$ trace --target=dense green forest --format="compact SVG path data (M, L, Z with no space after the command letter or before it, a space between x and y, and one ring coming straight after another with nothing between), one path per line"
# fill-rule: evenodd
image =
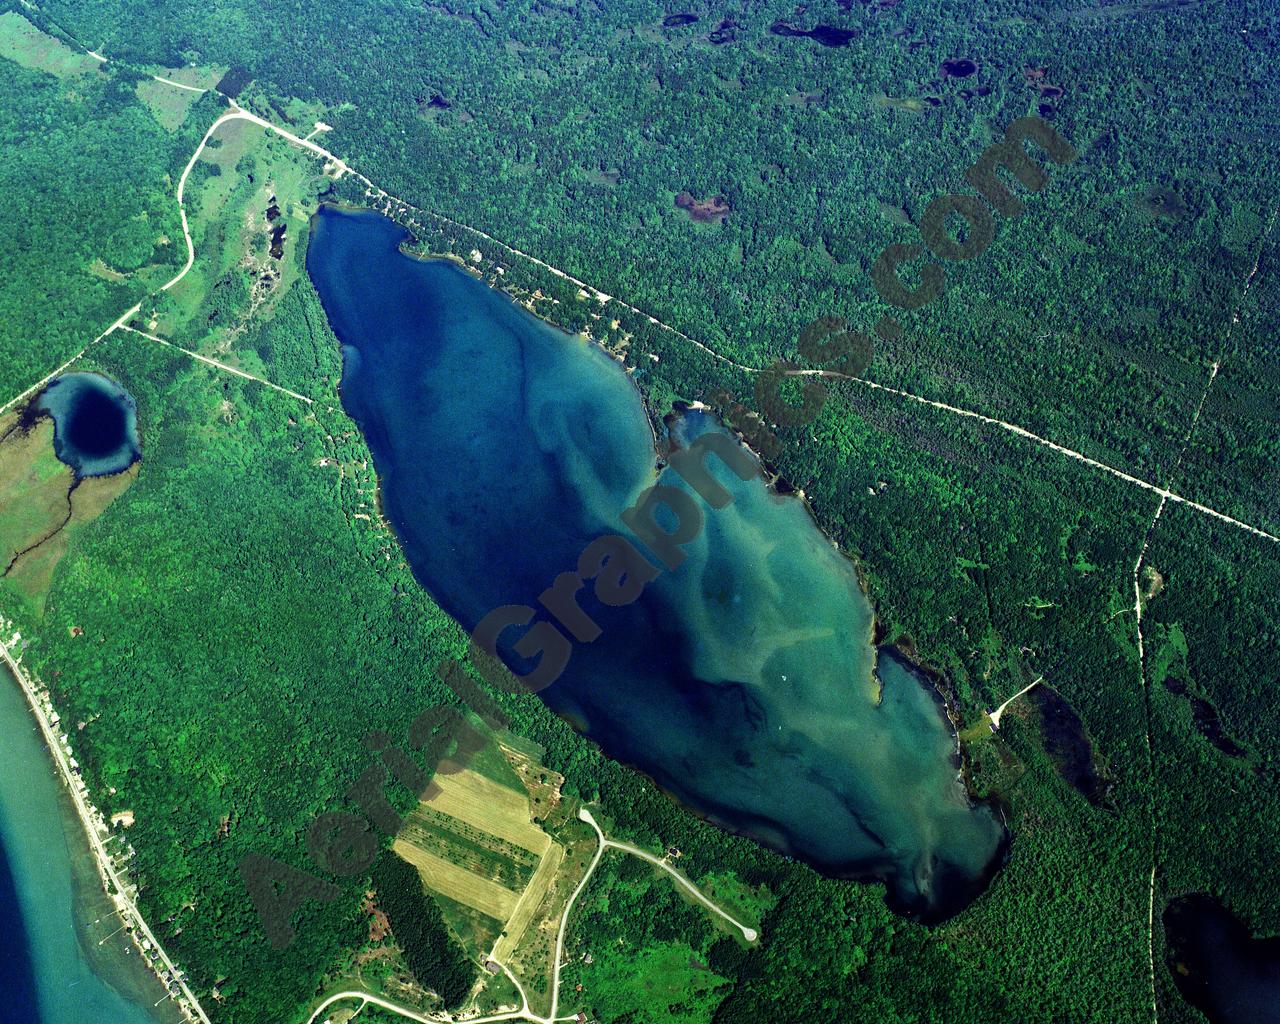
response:
M424 987L436 992L447 1007L454 1007L466 997L471 988L476 971L447 929L439 908L426 894L417 871L390 851L384 851L375 863L371 874L378 904L390 920L393 934L411 971Z
M664 28L673 9L647 3L162 3L54 0L26 13L44 28L140 66L217 65L245 68L242 102L284 124L297 97L336 127L324 143L394 195L498 236L753 367L795 354L798 330L818 316L840 315L865 331L891 311L905 327L896 341L877 337L870 379L1006 420L1276 532L1277 350L1278 20L1275 5L1226 3L1047 6L1025 3L732 4ZM1160 498L1022 437L842 382L813 425L782 431L776 469L805 492L822 527L859 563L887 640L901 639L938 672L965 723L1042 674L1081 717L1113 796L1097 807L1062 779L1029 705L1008 712L999 734L965 744L973 788L1002 800L1013 836L1009 864L961 916L928 930L887 911L879 887L834 881L693 818L636 774L609 761L531 697L498 696L517 730L539 742L570 795L599 801L615 832L656 848L677 845L690 878L723 872L775 895L758 945L745 950L659 899L629 861L609 858L570 934L574 956L616 943L659 971L681 941L705 967L675 1020L1080 1021L1149 1020L1148 876L1156 863L1156 905L1191 890L1217 893L1260 934L1280 932L1276 847L1280 553L1274 543L1171 502L1149 537L1141 665L1134 632L1134 569ZM371 757L359 739L371 727L399 734L422 705L453 700L429 669L465 639L414 582L371 504L369 454L333 394L341 357L310 285L302 277L232 344L271 378L323 401L312 407L119 334L94 349L87 362L125 384L138 401L146 455L137 483L83 534L60 568L42 618L0 583L0 600L33 640L28 657L77 723L76 752L107 813L130 806L144 908L201 993L217 985L219 1021L290 1021L366 939L357 906L368 878L341 879L338 898L300 910L288 949L269 947L234 866L250 850L305 869L306 825L335 806ZM76 351L157 282L144 268L180 265L172 182L220 106L207 96L169 133L136 102L127 69L74 84L3 61L7 263L0 369L6 400ZM1008 220L981 259L947 264L947 293L923 311L892 311L877 298L868 271L886 244L912 241L932 196L965 189L964 172L1012 120L1042 107L1082 155ZM542 313L615 342L630 333L627 360L654 413L722 387L751 405L751 379L637 315L597 325L570 285L504 254L502 283L560 298ZM580 971L604 1015L634 1013L614 961ZM1161 1021L1197 1022L1169 979L1157 925L1155 987ZM199 318L244 305L232 268L225 295L209 291L178 340L200 345ZM469 252L475 237L422 217L421 248ZM777 20L856 31L846 47L770 32ZM731 211L718 223L694 223L674 197L725 195ZM1185 459L1178 456L1216 359L1222 362ZM962 57L978 64L973 76L943 77L940 62ZM97 257L128 281L86 274ZM668 921L622 912L652 902Z
M169 136L131 93L135 83L128 77L89 72L64 79L0 59L0 90L6 98L0 113L0 196L5 208L0 224L0 382L5 402L81 349L159 281L158 274L176 267L184 255L169 240L182 238L169 179L173 163L186 160L196 140Z

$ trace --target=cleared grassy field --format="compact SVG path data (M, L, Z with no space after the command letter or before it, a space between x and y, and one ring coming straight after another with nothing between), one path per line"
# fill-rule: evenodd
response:
M225 65L187 65L182 67L174 68L155 66L150 69L154 74L188 86L212 90L224 76L229 68Z
M434 781L439 790L425 803L432 809L465 822L480 830L541 856L551 847L551 838L530 822L529 802L527 794L507 788L471 770L449 775L437 774Z
M541 764L541 751L530 745L512 742L520 738L512 736L505 739L500 746L505 761L510 767L519 781L529 793L532 817L536 821L544 822L550 819L561 805L561 788L564 782L564 777Z
M321 164L314 157L248 121L233 121L221 126L202 152L187 182L185 198L197 259L185 279L158 299L150 328L167 339L251 373L271 377L252 341L257 332L251 326L271 320L278 302L304 273L301 255L318 194L325 184ZM284 229L280 258L270 256L273 231ZM172 93L195 96L154 82Z
M192 105L199 99L200 94L151 79L137 83L135 92L166 131L173 132L180 127Z
M398 838L423 850L449 859L456 864L515 891L521 891L531 879L539 861L537 855L457 820L441 814L421 804L405 821Z
M507 927L508 937L499 939L495 956L509 967L524 983L532 1010L546 1014L550 1008L550 978L554 961L556 937L567 900L584 875L597 847L595 836L586 826L574 821L557 832L557 843L547 860L556 857L555 869L537 881L538 893L533 891L535 887L531 883L528 902L518 907Z
M710 1019L723 993L714 994L729 983L700 962L689 945L680 941L645 947L610 946L598 951L595 962L582 973L591 1008L604 1020L636 1020L651 1024L692 1024Z
M434 775L435 792L407 818L393 849L417 868L426 886L438 895L447 920L473 956L492 956L520 978L535 1012L547 1011L555 939L566 901L595 853L595 835L570 815L560 793L563 777L540 764L539 751L509 744L506 739L482 750L464 771Z
M7 58L24 67L52 74L63 79L89 73L96 73L100 63L93 58L78 52L59 40L42 32L19 14L11 11L0 16L0 57Z
M466 868L420 848L405 840L397 839L393 846L394 851L404 860L414 865L428 887L500 921L508 920L519 899L518 894L472 872Z

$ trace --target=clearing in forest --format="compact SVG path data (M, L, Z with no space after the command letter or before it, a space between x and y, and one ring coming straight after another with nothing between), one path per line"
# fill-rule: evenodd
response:
M541 1000L546 990L554 936L567 894L580 876L584 859L577 847L570 872L566 850L541 825L559 833L567 813L560 796L561 776L541 765L537 754L512 743L491 744L473 758L466 768L436 774L428 797L408 816L394 844L395 851L418 870L426 887L438 896L447 918L473 956L490 956L510 966L531 989L530 999Z
M531 798L501 748L494 748L475 765L446 773L437 771L429 794L407 818L395 842L396 853L417 867L427 887L465 909L492 920L477 920L474 913L467 913L468 926L459 929L477 954L485 952L518 909L528 905L531 885L545 886L549 851L557 849L550 836L532 822Z
M0 56L27 68L45 72L60 78L66 78L97 71L101 63L93 58L78 52L63 42L41 31L18 13L10 11L0 15Z
M435 774L434 783L438 791L424 804L431 808L540 856L544 854L551 843L550 837L531 822L528 795L506 787L472 770L468 769L452 774Z
M498 920L505 920L517 904L517 894L493 881L471 871L467 866L456 864L421 847L410 841L398 838L392 848L400 857L415 867L428 887L457 902L462 903Z

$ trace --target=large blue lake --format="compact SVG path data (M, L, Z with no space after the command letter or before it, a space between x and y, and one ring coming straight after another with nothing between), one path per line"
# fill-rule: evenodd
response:
M884 879L895 908L935 920L966 905L985 885L1003 852L1006 833L990 807L970 805L957 774L955 738L930 685L902 660L873 646L873 613L850 564L819 531L801 501L772 493L758 475L746 481L720 473L734 500L720 511L704 505L705 525L678 569L662 574L633 605L609 608L583 601L603 633L591 643L576 643L567 670L541 697L612 756L643 771L690 809L835 876ZM416 260L398 251L403 231L381 216L323 209L315 221L307 265L344 352L343 403L365 433L380 477L383 506L422 585L469 630L498 605L533 605L560 572L573 569L585 545L601 534L628 533L619 516L658 478L652 431L638 392L622 368L594 346L556 331L449 262ZM679 444L720 426L697 413L686 413L673 429ZM691 492L669 468L660 481Z

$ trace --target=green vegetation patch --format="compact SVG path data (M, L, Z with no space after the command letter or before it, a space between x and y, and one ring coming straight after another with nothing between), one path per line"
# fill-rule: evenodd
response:
M387 850L373 867L373 881L379 905L390 920L393 933L407 963L419 983L438 994L446 1006L455 1007L468 995L474 980L475 968L449 934L439 909L426 894L417 870Z
M32 70L45 72L60 78L71 78L97 71L101 63L86 54L78 52L63 42L41 31L16 12L10 11L0 15L0 56Z
M149 78L139 82L136 87L137 95L164 129L173 133L181 126L200 94Z
M583 1007L595 1019L632 1024L689 1024L707 1020L728 991L728 981L709 965L710 951L723 933L713 926L704 908L690 904L677 896L670 876L633 857L614 851L597 871L576 906L566 947L569 962L562 977L563 1008L567 1013Z

